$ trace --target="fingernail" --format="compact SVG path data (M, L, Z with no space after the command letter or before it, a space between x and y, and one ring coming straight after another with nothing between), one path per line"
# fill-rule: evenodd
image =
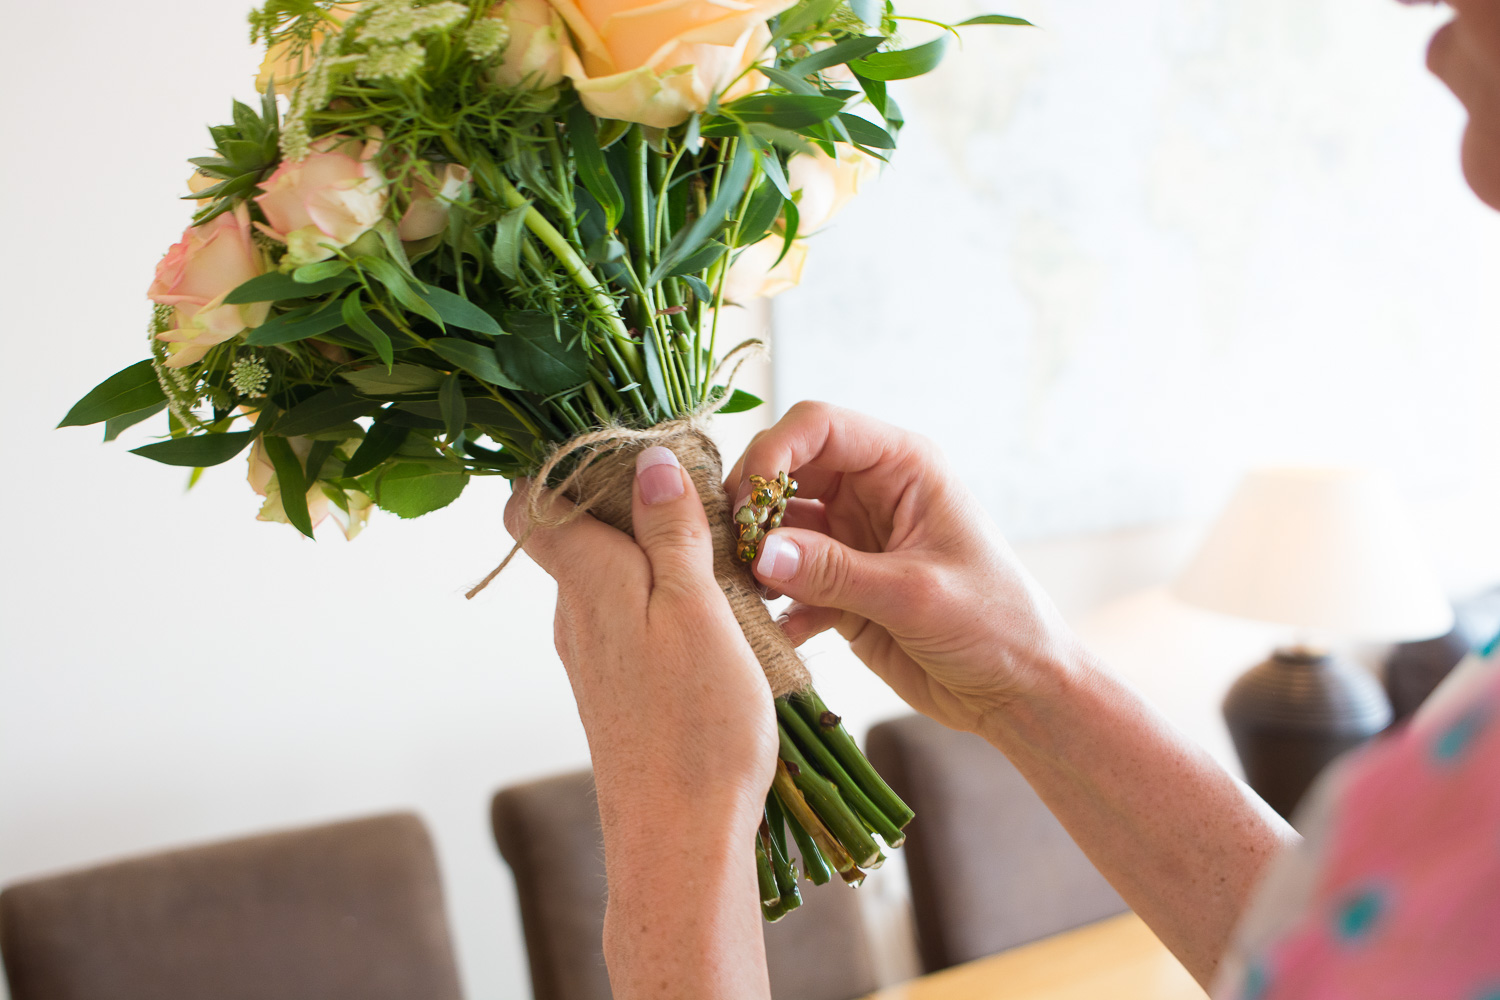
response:
M684 493L679 461L670 449L660 446L654 446L639 452L636 463L636 472L643 500L647 505L680 498Z
M796 574L800 560L800 551L795 542L778 533L772 533L764 539L757 567L758 575L763 579L782 582L789 580Z

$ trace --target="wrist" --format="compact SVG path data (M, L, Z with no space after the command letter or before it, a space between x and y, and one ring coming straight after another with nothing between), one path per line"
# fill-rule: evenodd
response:
M1037 652L1024 671L1012 671L1023 679L1009 688L981 713L975 732L999 748L1018 737L1029 739L1058 733L1055 720L1079 713L1108 674L1104 667L1090 651L1069 634Z

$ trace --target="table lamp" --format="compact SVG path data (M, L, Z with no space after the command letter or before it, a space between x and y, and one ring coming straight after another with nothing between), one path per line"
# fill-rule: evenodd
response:
M1184 602L1220 613L1288 626L1295 640L1243 674L1228 691L1222 710L1248 782L1278 813L1288 818L1313 779L1332 758L1383 730L1391 721L1391 706L1381 686L1367 670L1334 654L1335 643L1351 641L1396 642L1440 636L1453 626L1453 611L1434 575L1396 490L1387 478L1367 469L1279 468L1248 473L1172 591Z

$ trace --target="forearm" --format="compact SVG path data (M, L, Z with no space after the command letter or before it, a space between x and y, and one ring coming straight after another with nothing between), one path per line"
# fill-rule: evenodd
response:
M1209 984L1236 922L1267 863L1283 846L1296 841L1296 833L1254 794L1176 730L1126 686L1082 653L1071 663L1058 666L1040 691L1017 698L987 716L982 734L1014 763L1096 866L1200 982Z
M601 800L609 897L604 930L604 948L614 997L619 1000L762 1000L769 994L752 840L757 818L738 808L715 810L705 803L666 806L636 801L614 810Z

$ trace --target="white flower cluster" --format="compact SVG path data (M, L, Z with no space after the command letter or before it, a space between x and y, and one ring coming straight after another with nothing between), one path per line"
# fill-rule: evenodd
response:
M510 32L509 26L502 21L490 18L484 18L475 22L465 33L465 41L466 49L476 61L482 61L498 55L509 42Z
M450 1L423 6L414 6L411 0L377 0L369 5L370 13L359 29L360 39L374 44L397 45L407 42L420 33L451 28L468 15L468 8L463 4Z
M229 379L231 386L243 396L256 397L262 394L271 377L271 373L263 361L257 358L241 358L234 363L230 370Z
M426 54L425 48L413 40L401 44L373 46L354 67L354 73L357 78L367 80L385 78L400 80L410 76L423 66Z

